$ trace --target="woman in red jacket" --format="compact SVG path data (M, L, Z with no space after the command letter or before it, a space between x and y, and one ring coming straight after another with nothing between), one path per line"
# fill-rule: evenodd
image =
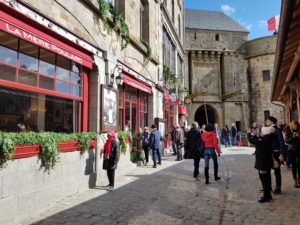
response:
M218 175L218 166L217 153L219 157L220 155L220 149L218 145L218 142L217 137L214 131L214 127L212 124L208 124L205 129L205 133L204 131L201 135L201 138L203 142L204 146L204 150L205 168L205 172L206 184L210 183L209 182L209 159L212 158L214 163L214 176L216 181L221 179Z

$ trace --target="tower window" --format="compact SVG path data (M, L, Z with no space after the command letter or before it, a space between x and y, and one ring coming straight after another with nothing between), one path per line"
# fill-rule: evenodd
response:
M269 81L270 79L270 70L264 70L263 73L263 81Z
M219 41L219 34L216 34L215 37L215 41Z
M197 39L197 33L194 33L194 39Z

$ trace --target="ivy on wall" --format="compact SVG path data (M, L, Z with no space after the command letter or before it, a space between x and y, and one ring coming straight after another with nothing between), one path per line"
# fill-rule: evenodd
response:
M178 95L181 96L186 90L182 84L176 77L176 75L172 72L168 66L164 65L163 68L163 77L165 82L173 86L177 89Z
M102 21L105 28L110 32L114 30L122 39L122 48L126 48L129 43L130 39L129 30L128 26L125 20L122 16L118 14L115 8L111 3L106 1L107 0L98 0L99 8L99 14L100 18ZM112 17L113 24L112 27L109 23L110 14Z
M97 136L95 132L79 133L66 134L50 132L39 132L41 133L31 132L18 133L10 132L0 132L0 170L6 166L8 160L12 160L14 152L16 145L28 145L37 144L41 146L41 152L40 156L41 162L41 167L44 167L46 170L54 168L54 167L59 160L59 155L58 146L59 142L66 141L79 141L81 148L81 154L88 150L90 140L96 140Z

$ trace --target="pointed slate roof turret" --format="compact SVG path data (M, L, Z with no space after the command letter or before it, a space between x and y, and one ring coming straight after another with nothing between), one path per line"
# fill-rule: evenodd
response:
M185 27L187 28L198 29L211 30L230 31L245 32L250 33L246 29L239 24L228 16L222 12L214 11L210 11L195 9L185 9Z

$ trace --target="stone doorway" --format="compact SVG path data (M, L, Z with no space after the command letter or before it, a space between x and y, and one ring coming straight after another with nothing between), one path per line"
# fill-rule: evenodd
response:
M212 124L217 123L218 123L218 118L216 110L211 106L206 104L207 105L203 105L198 108L195 114L195 121L197 121L200 127L204 124L207 124L207 121ZM206 113L207 111L207 120L206 117ZM205 109L206 107L206 112L205 113Z

